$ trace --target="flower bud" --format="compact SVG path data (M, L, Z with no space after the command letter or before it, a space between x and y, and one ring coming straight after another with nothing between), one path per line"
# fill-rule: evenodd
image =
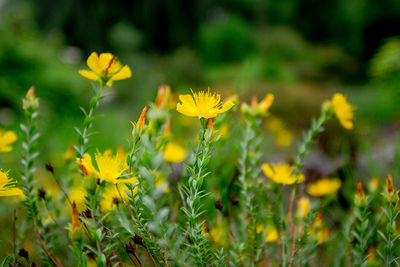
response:
M39 102L37 97L35 95L35 89L33 85L28 91L24 99L23 100L23 108L25 111L33 113L38 107L39 106Z
M366 204L365 196L365 192L364 192L362 184L360 180L357 180L356 183L357 190L358 192L355 198L355 204L358 206L365 206Z

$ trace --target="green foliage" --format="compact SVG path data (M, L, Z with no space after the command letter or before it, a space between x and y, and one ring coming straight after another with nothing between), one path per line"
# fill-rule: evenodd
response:
M204 25L200 31L198 39L199 39L199 50L206 63L220 63L232 61L243 60L254 52L256 48L254 36L249 25L239 17L235 16L230 16L226 17L222 17L220 20L213 23Z

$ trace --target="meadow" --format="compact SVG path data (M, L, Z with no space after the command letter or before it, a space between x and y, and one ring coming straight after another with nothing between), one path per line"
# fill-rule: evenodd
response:
M82 123L75 128L76 140L68 144L65 152L45 164L44 168L51 181L41 182L36 164L39 154L50 152L39 150L38 142L46 142L41 137L40 120L45 120L46 115L41 113L39 98L34 87L30 88L23 98L21 108L24 114L18 136L13 130L1 129L0 149L3 154L13 153L14 146L20 145L22 149L19 171L20 179L14 178L14 173L3 167L0 173L0 195L13 203L13 215L7 218L12 230L8 235L8 254L2 262L2 266L152 266L319 266L323 265L344 266L393 266L398 264L398 233L399 197L390 172L386 176L352 180L350 167L330 175L312 179L303 173L303 163L308 151L313 147L329 122L340 125L343 133L355 129L356 107L340 92L320 103L320 112L310 119L309 128L304 130L295 153L289 161L264 161L262 125L266 122L268 127L276 136L277 145L285 146L292 142L293 134L270 109L278 100L271 92L260 99L254 96L249 103L240 100L240 96L233 94L222 96L212 88L200 90L188 89L186 93L176 93L167 85L159 85L155 99L145 106L137 120L129 122L131 130L126 141L123 137L118 140L122 145L104 150L92 147L91 139L93 135L107 139L101 132L94 132L93 126L108 115L98 113L99 108L118 87L118 81L132 78L132 70L113 54L92 52L87 60L87 68L79 70L79 74L92 84L91 99L82 108ZM173 133L179 123L189 124L197 131L187 133L188 147ZM343 205L337 194L347 184L347 206Z
M400 6L398 0L331 0L321 3L311 0L260 1L256 0L116 1L96 0L90 1L2 0L0 7L0 266L261 266L275 267L311 266L400 266L399 224L400 128Z

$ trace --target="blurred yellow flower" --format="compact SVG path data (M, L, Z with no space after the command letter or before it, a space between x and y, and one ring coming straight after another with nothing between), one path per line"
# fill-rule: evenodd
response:
M74 155L74 149L75 141L72 141L66 151L64 155L65 159L68 161L70 161Z
M277 242L278 238L278 232L276 228L277 227L271 226L273 225L268 225L265 230L265 242L270 243Z
M369 185L368 187L371 192L372 192L376 191L379 186L379 184L380 178L378 177L374 177L369 181Z
M17 196L23 198L24 198L24 194L22 190L16 187L16 181L10 178L9 177L8 175L9 171L5 172L4 172L0 170L0 196Z
M98 153L95 154L95 158L98 169L97 171L93 166L91 157L87 152L83 159L78 158L77 160L81 167L83 173L88 177L93 176L97 178L105 180L107 182L115 184L118 183L135 183L137 179L135 177L128 179L118 179L122 176L125 166L125 161L121 160L121 158L117 156L111 156L107 150L104 154Z
M338 179L336 179L324 177L313 183L308 185L307 190L308 194L315 197L320 197L325 195L334 194L338 191L341 186L341 181Z
M355 107L348 103L346 97L341 94L337 93L332 97L332 98L331 102L335 113L342 126L346 129L351 130L353 127L354 113Z
M79 73L84 77L91 80L95 80L108 85L111 86L113 81L121 80L129 78L132 76L131 70L128 65L122 66L121 63L117 60L116 56L110 53L101 53L99 56L95 51L87 58L87 64L91 71L87 70L79 70Z
M185 158L187 154L186 150L183 147L176 143L172 142L168 142L165 149L164 153L164 157L165 161L169 162L173 162L177 163L178 162L182 162Z
M118 206L118 205L121 201L121 197L118 192L118 191L115 186L107 186L102 195L102 198L100 202L101 211L105 212L106 211L110 211L114 206ZM124 187L120 187L119 190L124 200L128 200L129 198L128 194L126 192ZM133 193L136 193L138 189L136 186L133 191Z
M297 177L293 175L294 166L285 163L271 164L264 163L262 166L262 170L267 177L273 182L275 183L286 184L291 184L303 182L305 178L303 174L301 174Z
M292 143L294 138L294 134L290 131L286 129L285 129L278 131L276 134L276 141L279 146L284 147L290 146Z
M297 210L297 216L302 219L309 213L310 209L310 199L307 197L302 197L298 199L297 204L298 209Z
M225 123L221 125L219 132L221 136L221 138L225 138L224 139L228 136L229 130L229 128L227 124Z
M162 186L164 187L163 192L165 193L169 193L171 190L168 184L167 180L165 176L161 176L161 175L156 178L156 180L155 187L158 188Z
M219 94L212 93L208 90L207 92L203 91L196 93L192 92L192 95L188 94L184 95L179 95L179 99L182 103L177 103L177 111L188 117L211 118L217 117L218 114L226 112L234 106L234 103L230 100L223 104L221 102L221 98Z
M284 122L279 118L275 116L272 116L268 118L266 124L267 129L274 133L286 128L285 127Z
M82 187L74 187L70 192L68 195L69 198L71 202L74 202L79 213L83 212L86 208L86 194L87 196L85 189Z
M0 129L0 152L7 152L12 151L13 148L12 148L11 144L15 142L17 139L17 138L16 134L12 131L6 131L2 129Z
M329 228L325 227L317 231L317 240L318 244L320 244L326 241L328 241L331 235L331 232Z
M268 111L272 104L274 100L274 95L270 93L268 93L264 98L263 100L258 103L257 102L257 98L253 96L250 107L247 103L243 102L241 106L241 111L245 114L247 114L253 116L266 116Z

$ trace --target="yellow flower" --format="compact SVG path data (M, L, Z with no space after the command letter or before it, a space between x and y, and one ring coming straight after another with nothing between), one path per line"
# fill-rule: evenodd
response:
M219 132L221 136L221 138L225 139L226 138L227 138L229 132L229 128L227 124L223 123L225 124L222 124L219 131L221 132Z
M177 103L177 111L189 117L193 117L212 118L217 117L218 114L226 112L234 106L234 103L230 100L223 104L221 102L221 98L219 94L212 93L208 90L207 92L203 91L196 93L192 92L192 95L187 94L185 95L180 95L179 99L182 103Z
M168 184L167 180L165 176L161 176L161 175L156 178L155 188L164 187L163 192L165 193L169 193L171 190Z
M128 65L122 66L121 64L116 58L116 56L110 53L101 53L100 56L94 51L87 59L87 64L91 71L85 70L79 70L79 73L84 77L91 80L95 80L108 85L111 86L113 81L121 80L129 78L132 76L131 70Z
M12 150L12 148L11 144L15 142L17 139L17 138L16 134L12 131L7 131L0 129L0 152L8 152Z
M309 213L310 209L310 199L307 197L302 197L297 201L297 205L298 209L297 212L297 216L302 219L303 218Z
M325 177L320 179L314 183L308 185L307 190L308 194L315 197L320 197L325 195L334 194L338 191L341 186L341 181L338 179L334 179Z
M275 116L272 116L268 118L266 124L267 129L274 133L278 133L277 132L282 130L285 129L285 126L283 121L279 118Z
M293 173L294 167L293 165L285 164L286 163L272 164L270 165L266 163L262 165L262 169L264 173L271 181L275 183L286 184L291 184L303 182L305 178L304 175L300 174L300 175L296 177Z
M268 225L265 230L265 241L268 243L272 243L277 241L278 239L278 232L276 228L277 227L271 226L273 225Z
M276 134L276 141L278 145L282 147L286 147L290 145L293 142L294 136L292 132L286 129L285 129L278 131Z
M10 171L4 172L0 170L0 196L17 196L23 198L24 196L23 191L15 186L16 185L16 181L10 178L9 179L8 172Z
M110 211L113 207L118 205L121 201L121 197L118 192L118 191L115 186L108 186L104 191L102 195L102 200L100 201L100 205L101 209L103 212L108 211ZM128 194L126 192L124 187L119 187L119 190L124 200L128 200L129 198ZM138 189L136 186L133 191L133 193L136 193Z
M186 150L183 147L176 143L172 142L168 142L165 149L164 153L164 157L165 161L169 162L173 162L177 163L178 162L182 162L185 158L187 154Z
M74 155L74 149L75 141L72 141L66 151L64 155L65 159L68 161L70 161Z
M272 104L274 100L274 95L270 93L265 96L263 100L258 103L257 102L257 98L253 97L250 107L247 103L242 103L241 107L241 111L245 114L247 114L251 116L266 116L268 111Z
M372 192L376 191L379 186L380 178L378 177L374 177L370 180L369 185L369 187L368 185L370 191Z
M76 207L79 213L83 212L86 208L86 194L87 196L85 189L82 187L76 187L72 189L68 195L71 202L75 203L76 205Z
M107 182L115 184L118 183L135 183L137 179L135 177L128 179L118 179L122 176L125 166L125 161L120 158L121 157L111 155L107 152L103 153L105 154L96 153L95 158L98 169L94 168L91 157L87 152L83 159L78 158L77 160L81 167L82 171L85 175L89 177L93 176L97 178L105 180Z
M332 97L332 98L331 102L335 113L342 126L346 129L351 130L353 127L354 113L355 107L349 104L347 101L346 97L341 94L337 93Z
M317 231L317 240L318 244L320 244L328 240L329 240L330 236L331 236L331 232L329 228L325 227Z

